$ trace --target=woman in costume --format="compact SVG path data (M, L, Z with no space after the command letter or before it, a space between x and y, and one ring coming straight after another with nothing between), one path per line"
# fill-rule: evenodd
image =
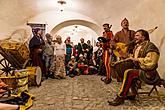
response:
M55 43L55 49L54 47L55 57L55 67L56 65L55 70L55 78L62 79L64 79L66 75L65 66L65 60L66 50L66 46L63 42L62 44L62 40L61 36L58 35L56 38L57 43Z
M36 28L33 32L34 35L32 39L30 40L29 45L30 53L30 57L32 60L32 65L35 66L39 66L41 68L43 76L47 77L47 73L44 59L43 58L43 47L45 44L45 43L42 37L42 30L38 28Z

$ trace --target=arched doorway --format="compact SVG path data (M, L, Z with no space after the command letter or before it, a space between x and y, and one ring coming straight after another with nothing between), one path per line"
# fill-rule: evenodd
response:
M66 21L59 24L52 29L50 33L53 35L56 35L57 34L62 36L64 41L65 39L65 38L69 36L72 40L74 44L79 42L80 37L81 38L84 38L86 43L87 40L91 40L92 45L94 45L97 38L101 33L101 29L100 26L97 25L91 22L83 20L68 20L70 21Z

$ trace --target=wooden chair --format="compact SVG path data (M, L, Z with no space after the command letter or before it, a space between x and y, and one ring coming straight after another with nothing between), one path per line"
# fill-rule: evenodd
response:
M158 90L157 87L159 87L163 86L165 89L165 80L160 78L159 74L157 74L154 78L153 80L144 81L140 80L138 81L141 81L148 85L151 85L153 87L149 90L151 91L145 91L139 92L138 90L138 86L136 86L137 88L136 87L137 93L137 97L139 102L141 103L142 102L140 96L140 94L148 94L146 95L151 96L151 92L152 94L155 89L155 91L157 96L154 96L162 103L163 102L160 95ZM138 85L138 84L139 83L135 84Z

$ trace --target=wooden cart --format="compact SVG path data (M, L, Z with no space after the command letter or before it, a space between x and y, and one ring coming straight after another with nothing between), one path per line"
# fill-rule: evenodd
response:
M41 82L42 73L40 67L32 67L32 64L30 59L29 54L30 53L28 47L26 43L23 43L7 40L0 42L0 53L2 57L0 61L0 76L3 76L1 75L8 77L13 76L15 75L15 71L20 70L18 71L23 72L25 71L29 73L29 83L33 83L33 85L35 85L40 86Z
M7 40L5 41L1 41L0 44L0 54L2 55L2 59L0 61L0 68L1 72L0 74L4 74L5 73L7 77L9 74L12 75L12 71L16 69L23 69L27 67L25 66L30 66L30 62L29 51L27 45L24 43L20 43L12 41Z

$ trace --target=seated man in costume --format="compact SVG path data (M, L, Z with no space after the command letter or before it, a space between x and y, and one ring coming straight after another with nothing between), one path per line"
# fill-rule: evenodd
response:
M73 76L79 75L79 69L77 68L77 64L76 60L74 56L72 56L71 59L68 64L69 76L71 77L75 77Z
M80 53L78 62L77 66L80 71L80 74L88 74L88 60L84 58L85 57L81 54Z
M77 65L78 70L79 68L80 74L86 75L89 74L95 74L99 71L96 70L98 69L96 68L92 65L90 65L87 59L88 58L86 58L81 54L80 53L79 59Z
M120 87L120 92L118 93L117 98L113 101L108 101L110 106L111 105L116 106L124 103L125 98L129 99L128 98L128 92L131 87L132 96L131 94L131 99L134 99L136 96L137 90L136 92L135 86L133 82L134 82L134 80L138 79L145 82L146 79L153 81L154 79L158 74L158 73L156 70L158 66L158 61L160 54L158 48L149 40L149 36L148 32L142 29L141 29L137 31L136 31L135 35L136 45L133 51L133 57L125 59L125 60L129 60L133 61L135 65L131 68L133 69L127 69L124 73L124 77L121 88ZM130 99L130 96L129 97Z

